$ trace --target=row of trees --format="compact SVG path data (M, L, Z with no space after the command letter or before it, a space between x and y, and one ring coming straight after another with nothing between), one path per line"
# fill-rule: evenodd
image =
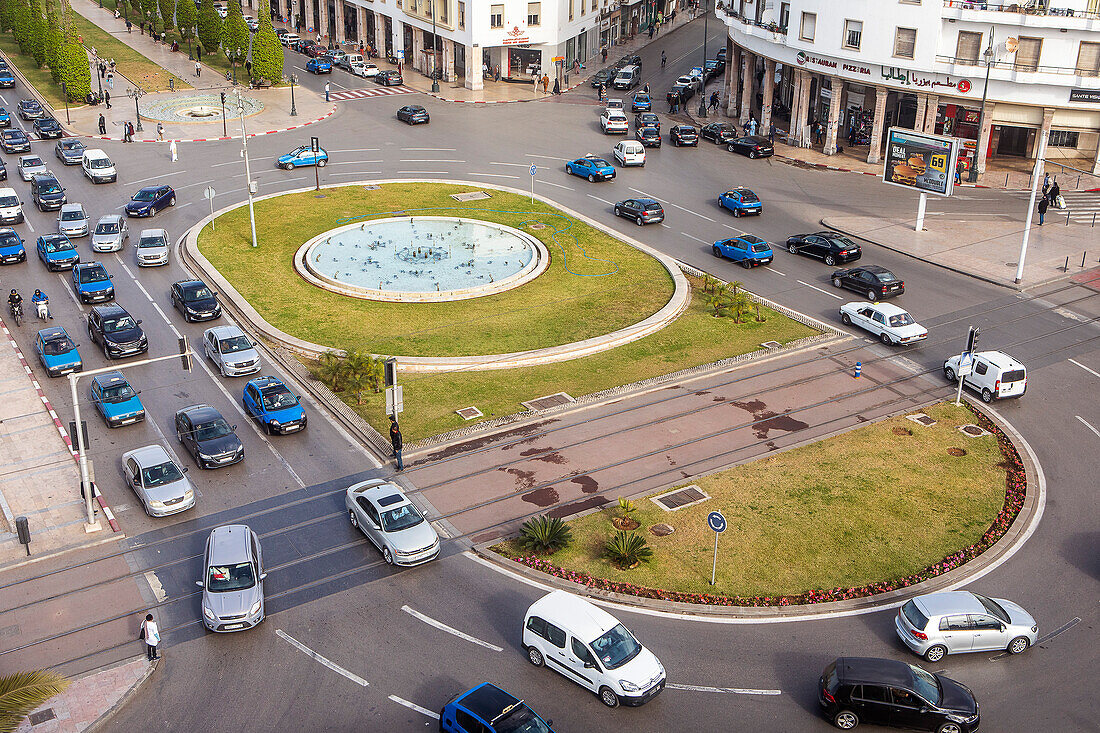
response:
M197 39L207 53L217 53L219 49L231 63L244 64L251 78L276 83L282 79L283 51L271 21L270 11L265 8L259 10L260 17L258 30L251 38L251 60L248 64L250 34L239 0L231 0L227 6L227 15L224 22L215 9L214 0L202 0L197 10L192 0L159 0L163 4L176 3L176 21L179 25L181 35L186 41L193 37L192 27L197 28ZM183 18L179 12L186 6ZM154 2L158 0L141 0L145 2Z
M64 83L69 100L83 100L90 91L91 77L87 55L79 40L73 24L73 12L68 0L62 0L59 7L49 1L44 9L42 0L0 0L0 33L11 33L23 54L33 59L38 68L48 67L54 84Z
M363 393L370 391L376 393L381 392L384 386L384 369L385 359L358 349L351 349L341 354L334 351L327 351L321 354L313 371L314 378L322 382L334 393L347 393L354 394L358 405L363 404Z

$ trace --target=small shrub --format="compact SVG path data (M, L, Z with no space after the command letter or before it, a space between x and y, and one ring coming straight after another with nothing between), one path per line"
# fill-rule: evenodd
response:
M572 540L571 529L559 518L543 515L534 518L523 523L519 540L520 544L527 550L545 554L550 554L567 546Z
M633 501L626 499L622 497L618 497L618 504L620 511L626 514L630 513L635 511L636 507Z
M648 546L644 537L634 532L618 531L605 545L604 555L614 564L623 569L627 569L641 562L648 562L652 555L652 551Z

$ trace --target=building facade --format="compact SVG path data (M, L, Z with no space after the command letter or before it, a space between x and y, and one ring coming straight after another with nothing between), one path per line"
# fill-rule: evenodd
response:
M717 14L727 25L726 114L746 121L753 115L766 131L774 123L800 145L820 144L825 153L867 145L867 162L880 162L885 129L895 126L959 137L963 146L960 161L965 176L972 165L983 173L990 158L1036 158L1041 137L1049 134L1046 158L1100 174L1100 0L1019 0L1015 2L958 0L727 0Z

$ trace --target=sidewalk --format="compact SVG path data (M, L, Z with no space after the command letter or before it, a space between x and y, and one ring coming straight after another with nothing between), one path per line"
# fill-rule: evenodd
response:
M38 708L16 728L16 733L78 733L94 727L98 729L156 669L157 664L150 664L143 656L120 665L93 673L75 680L65 692L51 699Z

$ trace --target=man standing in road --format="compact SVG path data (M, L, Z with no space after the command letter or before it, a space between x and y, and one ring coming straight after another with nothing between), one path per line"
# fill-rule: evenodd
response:
M324 88L325 96L325 101L328 102L330 101L330 85L327 81Z
M195 66L195 75L198 79L201 75L201 67L200 63L196 61Z
M1049 199L1045 197L1040 200L1038 204L1039 222L1038 226L1042 226L1044 222L1045 215L1049 205Z
M105 118L103 114L99 114L99 131L100 135L106 135L106 129Z
M145 620L141 623L140 638L144 640L147 648L147 658L151 661L159 659L157 648L161 639L158 627L153 618L151 613L146 615Z
M402 456L403 440L396 418L391 415L390 437L393 450L397 465L397 470L403 470L403 460Z

